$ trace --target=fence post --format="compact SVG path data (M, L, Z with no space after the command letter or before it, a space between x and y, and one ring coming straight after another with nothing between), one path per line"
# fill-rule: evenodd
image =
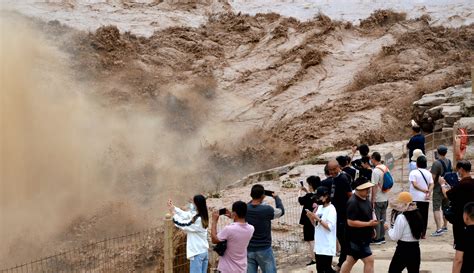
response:
M173 260L174 256L173 243L173 233L174 227L171 216L168 212L165 217L164 226L164 273L173 273Z

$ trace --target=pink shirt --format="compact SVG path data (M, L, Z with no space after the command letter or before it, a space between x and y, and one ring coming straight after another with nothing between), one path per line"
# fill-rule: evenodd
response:
M235 222L231 224L224 227L224 229L217 234L218 239L221 241L227 240L227 248L225 252L224 256L219 257L218 269L223 273L247 273L247 247L250 240L252 236L255 228L247 223L235 223Z

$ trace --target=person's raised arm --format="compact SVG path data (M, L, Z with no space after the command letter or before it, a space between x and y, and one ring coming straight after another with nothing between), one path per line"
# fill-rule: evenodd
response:
M276 209L275 207L274 210L274 215L273 219L276 219L284 215L285 212L283 204L279 196L274 192L273 195L272 195L275 200Z
M212 214L211 234L211 242L215 244L222 242L218 239L217 234L217 225L219 217L219 213L218 211L214 211Z

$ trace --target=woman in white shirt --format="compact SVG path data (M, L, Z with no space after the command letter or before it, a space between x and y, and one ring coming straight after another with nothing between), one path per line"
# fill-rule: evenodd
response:
M209 221L208 214L208 210L205 197L202 195L195 195L189 211L184 211L174 206L171 200L168 201L168 205L171 213L174 213L173 220L175 226L183 230L187 235L186 255L190 262L190 273L207 273L208 261L208 250L209 246L207 238L208 233L207 230Z
M396 200L390 205L393 209L392 214L391 229L388 224L385 224L385 229L388 229L388 234L391 239L397 242L397 246L393 257L389 267L389 273L401 273L406 267L408 272L409 273L418 273L420 265L421 259L419 243L423 230L423 226L422 217L417 208L410 193L406 192L401 192Z
M315 225L315 242L314 251L316 255L316 268L318 273L330 273L334 272L331 266L333 257L336 253L336 227L337 215L335 207L330 202L330 193L328 188L324 186L321 186L317 188L315 196L318 206L314 213L308 210L306 210L308 216Z
M415 149L408 165L408 173L410 173L412 171L417 169L416 160L417 162L418 157L423 156L425 156L424 155L421 149ZM411 184L410 182L409 184Z
M427 170L427 160L425 156L419 156L417 160L417 169L411 171L409 175L410 187L409 191L413 198L422 216L424 229L423 227L422 239L425 239L425 237L428 221L428 216L429 202L434 185L432 176L431 172Z

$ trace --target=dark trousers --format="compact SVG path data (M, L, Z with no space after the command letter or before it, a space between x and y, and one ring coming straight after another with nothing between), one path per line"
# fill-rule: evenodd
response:
M338 262L337 266L342 267L342 265L346 259L348 250L348 244L346 232L346 221L348 220L340 220L342 221L338 221L336 232L337 238L339 242L340 246L340 254Z
M322 255L320 255L316 254L316 261L317 261L316 265L317 273L332 273L336 272L332 269L331 264L332 266L332 256Z
M385 240L385 236L384 221L386 221L387 220L386 213L388 206L388 201L384 201L386 202L376 202L375 205L375 213L378 220L380 221L378 225L375 227L376 231L376 236L375 240Z
M428 201L425 202L421 201L417 201L414 203L416 203L418 210L419 210L423 220L423 228L422 237L425 237L428 223L428 219L429 203Z
M397 246L389 267L389 273L401 273L406 267L408 272L409 273L419 273L420 264L421 260L419 242L410 242L398 241Z

